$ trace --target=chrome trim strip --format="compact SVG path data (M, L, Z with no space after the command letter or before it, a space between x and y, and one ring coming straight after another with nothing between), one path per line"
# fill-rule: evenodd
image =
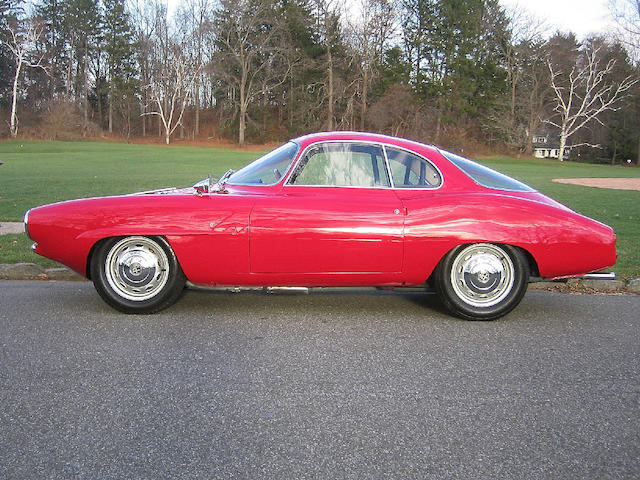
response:
M28 220L29 214L31 209L30 209L26 211L23 218L24 227L27 237L33 240L29 234L28 225Z
M436 164L424 156L414 151L407 148L372 140L329 140L323 139L309 144L301 151L290 169L283 183L283 187L321 187L346 188L386 189L404 191L433 191L441 189L445 183L445 179L442 173ZM390 186L377 186L369 187L338 185L298 185L290 184L289 180L293 173L304 156L311 147L315 147L321 144L327 144L330 143L353 143L379 146L383 152L386 167L390 182ZM440 175L441 181L439 186L435 187L421 187L405 188L403 187L395 188L386 151L386 147L394 149L402 150L417 156L430 164L437 170ZM412 142L419 146L426 146L416 142Z
M587 279L594 280L614 280L618 277L617 276L615 272L598 272L594 273L589 273L577 278Z

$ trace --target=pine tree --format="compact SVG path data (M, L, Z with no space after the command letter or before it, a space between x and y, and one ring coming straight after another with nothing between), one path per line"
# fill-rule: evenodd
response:
M61 0L41 0L35 7L36 14L45 23L46 31L44 41L49 67L49 75L48 79L49 85L48 94L52 99L57 97L60 92L64 90L65 80L64 76L65 64L69 61L66 49L68 38L67 40L64 24L65 20L64 15L64 2Z
M121 108L120 100L125 99L130 95L135 87L135 75L134 54L131 28L128 15L125 9L125 0L103 0L104 15L103 20L103 49L106 57L107 69L108 99L108 127L109 133L113 133L113 121L114 109Z
M66 4L65 17L65 25L67 34L69 38L69 51L75 60L76 69L74 87L76 102L82 105L84 119L83 126L84 130L88 127L89 117L89 65L92 55L100 55L98 47L101 31L101 17L98 0L71 0ZM70 73L73 66L70 58L68 66ZM70 83L72 75L68 75Z

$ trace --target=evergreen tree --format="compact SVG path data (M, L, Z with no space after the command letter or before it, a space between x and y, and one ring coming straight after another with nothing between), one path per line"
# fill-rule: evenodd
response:
M65 16L64 2L61 0L41 0L35 7L36 14L45 24L46 28L46 32L44 40L44 47L47 53L47 60L49 67L49 75L47 81L49 86L47 94L53 99L57 97L59 93L65 91L65 66L69 60L68 56L67 47L68 40L66 36L66 29L64 28Z
M71 0L66 4L65 15L65 21L66 33L69 37L69 72L73 64L70 60L75 59L75 73L74 90L76 102L82 106L84 120L83 127L86 131L89 120L89 64L93 55L99 55L99 38L101 34L101 17L98 0ZM67 76L70 84L71 74Z
M132 38L132 31L129 21L129 17L125 9L125 0L103 0L104 15L103 20L103 48L106 59L107 67L108 113L108 127L109 133L113 133L113 118L115 109L122 111L124 106L128 105L128 101L135 87L135 73L134 54Z
M466 116L474 116L491 102L505 87L506 74L500 66L500 44L508 38L506 33L507 19L497 0L403 0L403 32L405 51L412 68L411 79L414 89L423 102L431 102L436 110L435 142L438 142L443 122L461 124Z
M22 0L0 0L0 104L9 105L11 97L11 84L14 68L13 58L5 43L8 34L7 29L8 23L11 19L15 19L18 14L22 11Z

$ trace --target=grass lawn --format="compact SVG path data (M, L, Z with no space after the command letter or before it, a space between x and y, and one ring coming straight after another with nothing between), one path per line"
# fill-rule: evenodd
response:
M74 198L119 194L164 187L190 185L208 175L218 176L230 168L237 168L258 157L260 153L220 148L129 144L108 142L56 142L9 141L0 143L0 158L4 163L0 168L0 221L20 221L25 211L34 206ZM615 167L549 160L504 158L481 159L483 163L515 177L576 210L612 226L617 233L619 261L614 268L624 278L640 277L640 192L602 189L553 183L551 178L598 177L640 177L640 168ZM25 235L0 236L0 263L27 261L49 266L54 264L28 251L29 242Z
M188 186L204 178L210 173L218 177L230 168L236 169L261 155L255 152L211 148L130 144L109 142L55 142L9 141L0 143L0 158L4 163L0 168L0 221L21 221L25 211L34 206L76 198L120 194L173 186Z

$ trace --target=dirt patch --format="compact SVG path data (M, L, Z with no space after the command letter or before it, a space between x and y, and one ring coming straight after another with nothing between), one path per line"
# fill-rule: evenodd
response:
M614 189L640 191L640 178L569 178L567 179L552 179L552 181L558 183L569 184L592 187Z

